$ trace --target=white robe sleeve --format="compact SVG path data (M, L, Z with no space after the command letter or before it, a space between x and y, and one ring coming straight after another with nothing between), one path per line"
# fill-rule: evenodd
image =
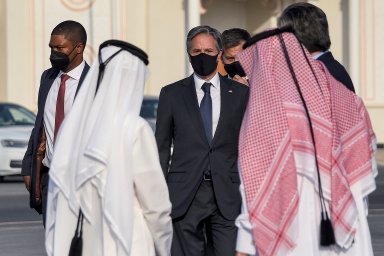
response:
M169 198L168 190L164 176L160 165L157 147L152 130L146 121L142 120L139 124L136 141L134 142L133 155L133 162L134 172L133 176L135 193L141 207L153 239L155 245L156 255L162 256L166 256L170 255L171 244L172 240L172 223L170 215L171 211L171 204Z
M242 182L239 187L242 200L242 204L241 211L240 215L236 218L235 225L237 226L238 230L237 238L236 251L240 252L245 253L251 256L257 256L256 248L253 240L252 229L251 222L250 224L248 210L247 208L244 187Z

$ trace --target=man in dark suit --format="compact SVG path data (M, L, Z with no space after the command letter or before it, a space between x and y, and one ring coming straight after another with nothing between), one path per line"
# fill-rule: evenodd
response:
M65 115L70 111L75 97L89 69L89 65L83 60L83 53L87 38L86 32L83 26L79 23L74 21L68 20L57 25L52 31L49 44L51 51L50 60L53 67L44 71L41 77L38 99L38 110L34 128L30 137L27 150L23 159L21 175L23 175L25 184L30 194L30 207L43 214L43 221L45 222L48 183L49 177L48 173L53 153L53 148L55 139Z
M247 40L251 37L248 31L240 28L231 28L223 32L221 37L222 41L222 55L221 59L223 64L224 64L224 68L227 73L228 78L236 81L245 85L249 85L247 77L236 56L243 50L243 46Z
M351 91L355 92L351 78L346 70L333 56L329 49L331 45L331 42L329 34L328 23L326 15L321 9L316 6L309 3L301 3L295 3L287 7L283 12L278 19L278 27L291 26L300 42L305 46L314 58L319 60L324 63L328 70L334 78L346 86Z
M234 222L240 211L239 175L237 166L238 138L243 115L247 104L248 96L248 87L229 79L221 77L217 71L217 62L221 56L221 40L219 31L208 26L199 26L190 30L187 36L187 50L194 72L191 76L162 88L160 95L155 135L159 151L161 165L167 181L172 207L172 214L174 233L172 248L172 256L203 256L206 252L206 246L207 240L212 242L214 254L218 256L234 255L237 231Z

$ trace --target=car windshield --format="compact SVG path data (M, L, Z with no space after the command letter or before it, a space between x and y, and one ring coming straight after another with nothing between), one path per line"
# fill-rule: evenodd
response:
M157 114L158 100L156 99L144 99L141 107L140 116L144 118L156 118Z
M15 105L11 105L3 104L5 105L0 105L0 127L19 125L34 125L35 120L36 116L30 111L23 107Z

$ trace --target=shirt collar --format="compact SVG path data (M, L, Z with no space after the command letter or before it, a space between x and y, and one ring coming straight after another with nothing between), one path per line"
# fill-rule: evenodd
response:
M71 77L71 78L76 80L80 80L81 75L83 70L85 66L85 61L83 60L79 65L67 73L66 74ZM64 74L63 70L62 72L61 70L58 75L60 78L62 74Z
M329 51L323 51L325 52L321 52L313 56L313 59L317 60L317 59L327 52Z
M209 82L211 83L213 88L216 89L218 89L220 85L220 78L218 72L216 72L216 74L208 81L201 78L194 73L193 75L195 84L196 90L201 90L202 85L207 82Z

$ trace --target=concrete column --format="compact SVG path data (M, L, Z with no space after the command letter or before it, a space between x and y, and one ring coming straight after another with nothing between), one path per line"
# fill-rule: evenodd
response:
M349 3L349 45L350 43L349 50L349 56L350 64L349 62L350 71L350 75L355 86L356 93L359 94L360 86L360 11L359 13L360 5L359 7L360 1L358 0L350 0Z
M6 101L7 99L7 81L6 77L7 71L6 60L8 56L7 52L6 43L6 11L6 1L0 1L0 56L2 56L0 59L0 101Z
M186 2L186 34L187 34L189 30L195 27L200 25L200 0L185 0ZM188 56L186 54L186 76L188 76L193 73L193 70L189 62Z

